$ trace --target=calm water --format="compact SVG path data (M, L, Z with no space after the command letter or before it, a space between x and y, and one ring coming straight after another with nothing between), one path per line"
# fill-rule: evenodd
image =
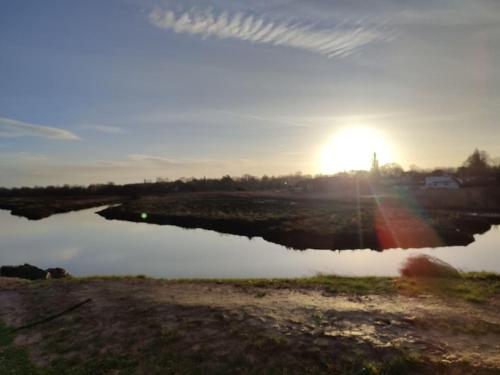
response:
M245 237L219 234L215 232L197 229L189 230L176 227L106 220L95 214L98 209L93 209L57 215L40 221L31 221L10 215L8 211L0 210L0 264L19 264L27 262L44 268L61 266L74 275L139 274L167 277L276 277L312 275L319 272L347 275L396 275L401 262L410 254L423 253L430 254L466 271L491 271L500 272L500 232L497 227L485 234L477 236L475 242L467 247L453 247L430 249L388 250L381 253L369 250L340 251L312 250L303 251L289 250L282 246L269 243L259 238L249 240Z

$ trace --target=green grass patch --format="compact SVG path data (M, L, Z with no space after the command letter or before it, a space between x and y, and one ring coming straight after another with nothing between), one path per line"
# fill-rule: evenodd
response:
M0 374L5 375L40 375L51 374L51 373L34 365L30 360L27 350L23 348L19 347L14 344L14 336L11 328L0 322Z
M420 279L408 278L399 278L396 284L400 292L404 294L432 294L444 298L456 298L465 300L469 302L480 303L486 302L494 296L500 294L500 274L480 272L462 273L460 278L424 278Z

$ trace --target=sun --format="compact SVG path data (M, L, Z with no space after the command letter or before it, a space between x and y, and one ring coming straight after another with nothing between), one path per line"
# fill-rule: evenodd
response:
M319 155L318 165L319 173L328 174L345 171L358 170L369 170L371 166L372 157L375 152L379 161L382 164L392 161L392 154L391 145L379 131L369 127L357 127L349 127L339 130L322 148Z

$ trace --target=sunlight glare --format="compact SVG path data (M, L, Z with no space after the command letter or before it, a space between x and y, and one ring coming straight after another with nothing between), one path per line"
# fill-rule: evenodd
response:
M350 127L339 130L326 144L321 150L319 158L319 173L328 174L344 171L359 170L369 170L371 167L372 156L375 151L380 164L381 165L392 161L392 152L390 144L379 132L372 128L366 127Z

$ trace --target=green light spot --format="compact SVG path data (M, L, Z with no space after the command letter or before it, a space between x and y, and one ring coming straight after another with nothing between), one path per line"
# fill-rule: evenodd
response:
M148 215L147 213L141 213L141 217L143 220L147 219Z

